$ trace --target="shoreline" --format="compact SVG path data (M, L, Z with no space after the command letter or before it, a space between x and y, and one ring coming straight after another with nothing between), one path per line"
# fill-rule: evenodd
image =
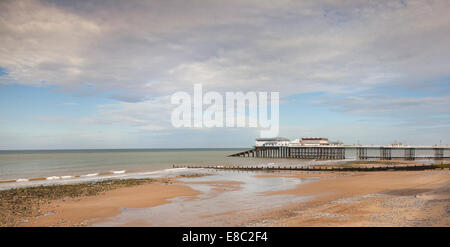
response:
M245 205L235 207L225 211L214 211L214 207L194 213L182 225L213 224L209 221L201 221L207 218L223 220L216 225L233 226L450 226L450 171L446 169L423 171L350 172L280 172L236 173L245 178L257 179L252 181L276 179L302 180L315 178L289 188L277 187L273 190L253 193L259 198L266 199L273 207L259 209L242 216L241 211L248 211ZM144 210L158 209L170 216L171 206L176 202L185 207L193 209L191 201L198 203L215 203L216 207L228 202L217 199L235 192L236 196L245 195L243 188L252 184L233 179L233 174L221 179L211 174L189 175L168 178L126 179L74 184L12 189L6 191L27 191L21 196L28 195L44 195L44 198L27 198L33 202L16 205L7 202L4 197L5 191L1 192L2 208L2 226L87 226L114 220L123 213L123 209ZM158 217L150 215L154 221L136 220L131 219L122 226L159 226ZM285 197L281 203L269 202L272 198ZM5 219L5 212L18 211L9 215ZM308 198L294 203L296 198ZM63 188L78 188L73 191ZM45 196L44 190L52 196Z

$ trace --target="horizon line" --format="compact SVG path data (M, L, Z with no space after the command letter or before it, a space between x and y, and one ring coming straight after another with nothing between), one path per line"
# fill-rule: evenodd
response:
M9 151L86 151L105 150L171 150L192 149L244 149L249 147L216 147L218 148L210 147L178 147L176 148L72 148L50 149L0 149L0 152Z

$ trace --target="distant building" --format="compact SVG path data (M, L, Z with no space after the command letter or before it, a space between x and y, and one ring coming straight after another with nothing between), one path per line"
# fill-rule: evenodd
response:
M258 147L280 147L284 146L287 147L312 146L335 145L343 145L343 143L338 141L336 142L331 142L327 139L329 138L313 137L305 137L297 139L290 141L289 139L281 137L277 137L273 138L260 138L256 139L255 146Z
M290 142L289 146L293 147L294 146L302 146L302 144L301 139L295 139L294 141Z
M328 138L310 137L305 137L301 139L301 144L304 146L314 146L325 145L329 145L329 143Z
M273 146L289 146L290 140L286 138L280 137L277 137L273 138L260 138L256 139L255 145L256 147Z

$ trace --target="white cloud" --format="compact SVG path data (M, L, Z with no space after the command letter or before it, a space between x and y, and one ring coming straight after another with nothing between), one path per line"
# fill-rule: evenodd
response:
M98 105L97 113L89 117L85 117L77 120L84 123L97 124L112 124L120 126L134 126L141 130L151 130L156 131L165 130L170 128L170 114L174 105L171 105L168 97L159 97L155 99L132 103L128 102L121 102L116 104Z
M368 115L381 114L387 116L394 114L402 114L403 117L419 111L428 115L443 114L450 114L449 101L450 103L450 97L398 97L376 96L351 96L340 99L330 99L327 101L320 103L328 105L332 105L332 109L342 112L350 112L355 114ZM426 117L422 113L421 117Z
M53 85L63 85L65 90L80 93L114 91L113 97L127 101L137 101L191 87L192 83L201 83L215 90L278 90L285 94L320 91L337 93L352 90L356 91L390 83L410 83L448 75L450 35L448 29L450 22L448 1L408 1L405 5L402 1L370 2L350 1L339 4L327 1L279 2L260 1L192 2L138 1L105 5L100 3L64 3L53 4L30 0L1 2L0 38L2 45L0 59L0 66L6 68L15 82L26 84L38 84L43 81Z
M77 86L86 82L71 80L84 72L87 57L85 52L91 42L102 35L101 31L98 25L74 14L68 13L48 4L30 0L24 1L1 1L0 6L0 41L2 45L0 55L0 66L6 68L8 72L8 76L16 82L22 84L40 85L44 81L50 84L71 87Z
M34 0L0 1L0 64L9 74L0 78L0 84L11 82L30 85L61 85L60 90L77 95L109 93L109 97L122 101L117 104L101 106L95 115L79 120L86 123L111 124L134 126L142 130L161 131L170 127L169 118L172 107L166 97L177 91L191 91L193 83L202 83L205 90L223 91L280 91L281 97L299 93L324 92L327 97L319 98L318 102L339 111L358 115L380 111L379 115L397 116L406 119L431 111L427 116L434 119L440 114L448 114L449 104L448 96L415 98L401 97L397 99L379 97L371 100L361 93L385 85L412 89L442 83L441 79L449 76L450 58L450 31L450 3L446 1L299 1L151 1L81 2L65 1L54 3ZM345 99L335 97L344 95Z

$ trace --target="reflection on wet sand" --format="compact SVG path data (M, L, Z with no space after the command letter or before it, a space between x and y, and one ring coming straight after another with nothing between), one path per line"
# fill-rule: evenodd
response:
M187 185L193 189L202 192L195 199L191 199L183 197L172 198L169 203L153 207L134 209L123 209L120 215L104 219L100 222L92 225L97 226L120 226L135 225L158 226L225 226L238 225L247 221L254 216L263 212L286 204L298 202L306 200L308 197L289 195L276 195L268 196L263 194L267 192L290 189L315 178L301 178L277 176L269 177L256 177L254 172L220 172L215 175L195 178L181 178L178 183Z

